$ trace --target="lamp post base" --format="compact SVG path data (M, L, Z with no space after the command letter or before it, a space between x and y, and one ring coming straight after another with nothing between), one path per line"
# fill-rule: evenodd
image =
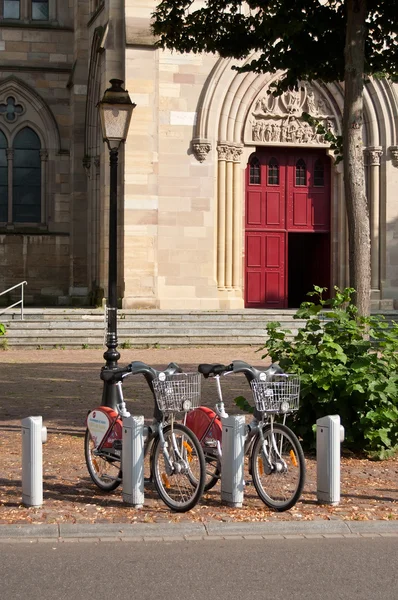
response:
M117 405L121 402L120 391L120 384L104 381L101 405L112 409L117 411ZM108 368L103 367L101 371L101 379L102 377L102 372Z

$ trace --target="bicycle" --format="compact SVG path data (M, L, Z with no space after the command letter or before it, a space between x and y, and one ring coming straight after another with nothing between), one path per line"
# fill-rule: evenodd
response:
M252 477L253 483L260 498L270 508L279 512L286 511L296 504L302 492L305 480L305 458L299 441L294 433L285 424L286 414L298 409L300 384L299 378L293 375L285 374L279 366L274 364L264 371L259 371L243 361L233 361L230 365L214 364L200 364L198 370L205 378L213 377L216 381L219 402L215 406L215 410L201 405L186 416L186 424L195 434L202 445L206 462L206 478L205 491L209 491L220 480L222 448L222 429L221 418L229 416L225 411L221 387L220 376L232 373L243 373L250 385L255 404L255 408L252 421L247 427L244 450L249 459L249 473ZM284 423L278 422L274 419L280 414L284 415Z
M160 497L167 506L176 512L184 512L193 508L201 498L205 482L205 460L202 448L194 433L184 425L175 421L175 415L180 412L184 413L198 406L200 395L200 373L182 373L178 365L171 362L164 371L158 371L146 364L139 361L135 361L125 367L101 372L101 378L116 384L118 400L116 411L106 406L100 406L88 413L86 421L85 446L85 460L91 479L101 490L107 492L115 490L122 481L122 418L130 416L123 397L122 384L124 379L130 375L143 374L155 399L154 421L147 429L144 444L144 456L150 455L150 481L153 481Z

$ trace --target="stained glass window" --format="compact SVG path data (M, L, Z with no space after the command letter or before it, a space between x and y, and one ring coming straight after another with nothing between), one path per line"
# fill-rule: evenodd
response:
M13 146L14 151L13 160L13 221L19 223L29 222L34 223L40 222L41 218L41 165L40 150L41 146L39 138L35 132L29 127L26 127L19 132L15 138Z
M324 186L324 162L319 159L315 161L314 170L314 186L320 187Z
M278 162L275 158L271 158L268 165L268 185L279 185L279 166Z
M260 163L258 158L254 156L250 160L250 175L249 180L250 184L260 184L261 182L261 168Z
M32 20L49 20L49 7L48 0L32 0Z
M306 164L304 160L303 159L299 159L296 164L296 176L295 178L297 187L298 186L305 186L307 182Z
M0 222L8 222L8 178L7 157L6 153L7 147L7 141L5 136L0 130Z

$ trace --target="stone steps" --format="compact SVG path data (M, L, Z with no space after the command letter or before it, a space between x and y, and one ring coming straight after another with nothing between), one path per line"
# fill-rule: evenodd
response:
M262 345L266 339L265 325L270 321L280 320L284 328L297 330L298 322L292 319L295 311L173 311L148 310L119 310L118 315L118 340L120 346L131 347L149 346L218 345ZM95 347L104 345L105 329L105 313L99 309L25 309L23 322L18 311L11 311L0 318L7 328L5 339L8 347Z
M118 315L118 343L122 347L182 346L187 345L200 346L235 345L251 345L260 346L266 342L266 325L273 321L279 321L282 328L291 330L291 335L295 335L304 322L293 318L295 310L179 311L141 310L119 310ZM24 321L20 320L20 311L10 311L0 317L0 321L6 325L6 336L0 339L0 345L11 347L100 347L104 345L105 333L105 317L103 309L31 309L24 310ZM389 311L384 314L390 319L398 320L398 311Z

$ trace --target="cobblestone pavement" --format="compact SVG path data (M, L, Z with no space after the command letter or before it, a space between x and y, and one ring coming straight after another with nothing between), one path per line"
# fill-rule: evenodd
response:
M273 525L290 522L291 526L305 522L360 522L381 521L396 525L398 518L398 458L378 463L343 453L341 465L341 500L338 506L319 505L316 501L316 465L314 456L307 455L307 481L302 498L293 509L284 513L273 513L262 504L251 485L246 486L243 508L229 508L221 504L219 486L204 496L201 503L191 511L182 515L170 512L157 497L153 488L145 489L145 507L140 510L123 505L120 488L109 494L101 493L91 482L85 465L83 447L84 422L87 412L101 402L102 384L99 375L103 362L103 350L21 350L5 350L1 353L0 444L0 525L21 524L64 525L155 524L202 524L257 524L266 523ZM219 347L213 348L121 349L121 365L134 360L141 360L162 369L172 360L187 370L195 370L199 362L217 362L228 363L239 358L261 368L267 364L254 347ZM43 446L44 502L41 508L28 508L21 505L21 445L20 420L25 416L41 415L48 430L48 442ZM153 400L143 377L131 377L125 389L129 410L150 418ZM232 399L249 391L243 375L223 378L227 409L230 413L237 412ZM202 394L204 404L215 405L214 381L203 381Z

